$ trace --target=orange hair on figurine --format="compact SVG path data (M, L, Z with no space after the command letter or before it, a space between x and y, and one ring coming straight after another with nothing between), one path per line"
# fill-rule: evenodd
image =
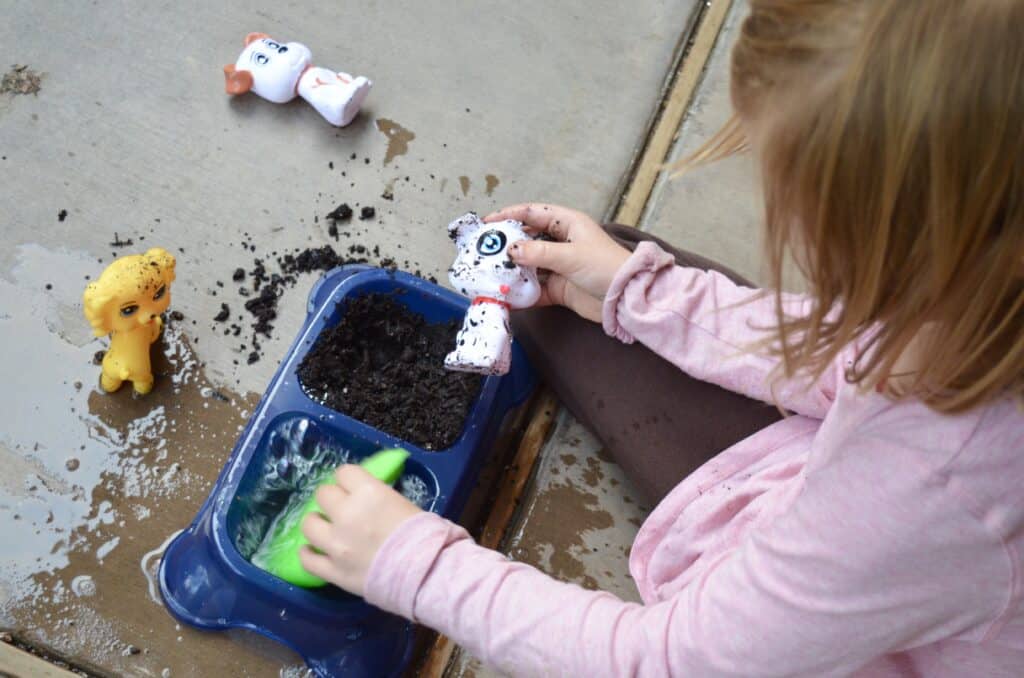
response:
M84 314L92 326L96 336L111 335L110 346L102 362L101 387L108 392L116 391L126 379L131 381L136 392L142 396L152 390L154 380L150 360L150 346L159 337L163 324L160 316L168 307L170 300L170 285L175 278L175 258L164 249L154 248L141 255L130 255L117 259L106 268L98 279L87 286L83 295Z

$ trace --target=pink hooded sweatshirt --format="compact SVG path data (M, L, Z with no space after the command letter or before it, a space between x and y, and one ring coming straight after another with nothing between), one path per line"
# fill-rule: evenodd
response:
M813 385L791 382L776 386L776 400L794 414L728 448L684 480L658 505L638 532L629 566L645 604L626 603L609 594L565 583L475 544L464 529L428 512L409 519L393 533L375 557L365 595L372 604L443 632L489 664L514 675L611 676L1024 676L1024 612L1021 607L1024 536L1024 412L1009 398L953 417L938 414L916 401L893 402L880 395L860 393L843 378L850 351ZM653 243L642 243L618 273L604 301L604 328L622 341L638 340L691 375L753 398L771 402L768 377L776 363L744 349L775 324L774 301L715 273L680 267ZM794 294L783 301L791 313L809 301Z

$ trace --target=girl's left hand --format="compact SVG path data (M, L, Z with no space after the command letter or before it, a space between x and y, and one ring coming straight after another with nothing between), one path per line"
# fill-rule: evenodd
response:
M303 534L320 553L305 545L300 553L301 565L309 572L357 595L363 595L369 569L377 552L394 530L407 519L421 512L420 508L357 465L343 465L335 471L336 483L322 486L316 491L316 500L324 515L312 513L305 518L302 524Z

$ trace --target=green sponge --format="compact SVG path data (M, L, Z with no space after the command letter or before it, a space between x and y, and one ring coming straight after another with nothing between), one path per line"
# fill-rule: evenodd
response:
M301 531L301 522L310 512L321 512L314 495L305 503L301 505L301 510L292 509L281 515L272 523L270 536L266 538L252 558L252 563L271 574L297 586L308 588L324 586L326 581L309 573L302 567L299 555L300 548L309 543ZM382 450L364 459L360 464L369 473L388 485L393 485L401 476L409 453L401 448ZM334 482L333 469L317 487Z

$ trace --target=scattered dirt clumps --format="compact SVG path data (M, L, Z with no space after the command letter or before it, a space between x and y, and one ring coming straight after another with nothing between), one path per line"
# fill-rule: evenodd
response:
M326 215L327 219L335 221L346 221L352 218L353 211L347 203L341 203L332 211Z
M376 428L429 450L443 450L454 444L462 430L467 416L480 390L482 379L476 375L449 371L444 368L444 358L454 344L459 327L457 323L432 324L397 301L393 295L377 293L348 300L339 324L324 330L299 367L298 376L303 388L314 400Z
M37 95L41 88L41 83L42 75L35 71L29 69L27 65L14 64L11 68L3 77L0 83L0 93L19 95L25 95L30 94Z

